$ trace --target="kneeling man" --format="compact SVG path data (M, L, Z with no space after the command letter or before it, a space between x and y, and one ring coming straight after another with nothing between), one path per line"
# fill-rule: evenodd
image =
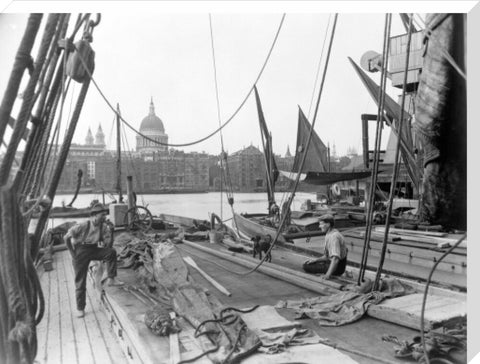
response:
M347 249L343 235L338 230L334 228L334 219L332 215L328 214L319 217L319 223L322 231L326 232L325 239L324 255L316 259L307 260L303 265L304 271L308 273L323 273L325 279L329 279L333 276L341 276L345 271L347 259Z

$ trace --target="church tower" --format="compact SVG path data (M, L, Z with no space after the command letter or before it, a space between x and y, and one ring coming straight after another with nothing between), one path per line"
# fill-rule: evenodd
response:
M105 136L102 129L101 125L100 123L97 132L95 136L95 145L105 147Z
M285 158L290 158L292 157L288 144L287 146L287 150L285 156Z
M94 144L94 140L90 127L88 129L87 135L85 139L85 144L90 146Z
M160 118L156 114L152 97L149 108L149 113L142 121L140 127L140 131L144 136L148 137L148 139L140 135L136 135L136 150L144 154L148 154L167 151L168 136L165 132L164 124Z

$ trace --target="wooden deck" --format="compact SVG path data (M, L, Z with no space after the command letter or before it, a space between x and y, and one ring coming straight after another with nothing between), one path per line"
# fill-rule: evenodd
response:
M84 318L76 318L76 309L74 279L74 273L70 255L68 251L54 253L53 271L46 272L39 268L39 274L45 298L45 315L37 328L38 346L36 361L41 364L70 363L86 364L84 363L119 364L128 363L112 331L111 325L97 298L98 292L94 290L90 279L87 284L87 301L86 314Z
M143 316L152 303L143 302L126 289L108 287L102 296L93 286L92 281L88 279L86 317L76 318L75 292L71 260L68 250L54 254L54 270L45 273L41 267L39 273L46 300L46 313L37 330L39 346L36 363L171 363L169 339L156 336L144 325ZM232 271L243 272L246 268L220 257L215 257L208 253L182 243L178 248L183 256L190 256L208 274L233 293L229 298L219 292L194 269L188 269L194 280L214 294L226 307L247 308L256 305L274 305L280 300L313 297L319 294L258 272L245 276L238 276ZM393 357L393 345L382 341L382 335L393 335L402 340L410 340L419 333L411 328L369 317L348 325L339 327L322 327L311 319L294 320L294 313L282 310L281 315L293 323L311 329L320 337L337 346L342 354L360 364L375 363L401 363ZM183 325L180 319L179 349L182 360L202 352L193 338L193 328ZM300 267L307 255L278 247L273 250L273 262L286 267ZM325 362L338 363L338 355L319 343L318 347L307 346L312 355L321 355ZM251 363L289 361L294 359L279 357L275 359L256 354L245 361ZM126 287L135 284L135 273L130 269L119 269L119 278L126 282ZM218 244L202 243L212 248ZM305 358L304 362L317 362Z
M444 252L440 250L436 251L423 246L422 243L406 241L389 244L383 267L384 272L404 277L421 281L425 281L436 261ZM466 291L467 285L466 249L456 249L460 253L448 255L438 266L432 277L432 282L437 285L451 287ZM301 254L316 256L323 254L324 246L324 236L312 237L307 243L306 239L296 239L294 244L279 244L286 248L297 252ZM348 250L348 261L349 266L358 266L362 256L363 238L359 237L354 237L353 233L361 231L361 229L345 231L344 234ZM375 241L371 241L368 256L368 267L375 270L379 263L380 257L381 243ZM412 245L416 246L414 249Z

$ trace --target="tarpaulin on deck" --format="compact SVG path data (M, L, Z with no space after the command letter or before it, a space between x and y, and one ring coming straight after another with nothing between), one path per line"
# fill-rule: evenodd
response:
M383 279L381 282L381 291L365 293L359 292L347 291L332 295L309 298L302 300L279 301L275 307L291 309L295 310L297 319L304 318L310 318L315 320L322 326L339 326L354 322L360 319L366 312L370 304L377 304L387 298L396 297L411 293L415 290L414 289L396 279ZM363 284L364 292L371 290L371 285ZM352 285L352 289L357 286Z
M368 305L380 303L385 297L383 293L376 292L364 294L353 292L343 292L333 295L310 298L303 300L280 301L276 306L278 308L285 308L294 309L298 319L303 318L310 318L316 320L321 326L339 326L354 322L360 319L368 309Z

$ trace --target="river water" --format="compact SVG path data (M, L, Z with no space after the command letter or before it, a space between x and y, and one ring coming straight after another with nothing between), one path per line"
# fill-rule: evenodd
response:
M224 221L232 218L232 210L229 205L225 195L218 192L208 192L210 193L186 194L164 194L154 195L150 194L137 196L137 204L148 208L154 216L161 213L184 216L199 219L205 220L209 219L209 213L213 212L220 216ZM233 209L237 213L267 213L267 197L266 193L235 193ZM79 208L88 207L93 199L97 199L102 203L102 194L80 194L72 206ZM299 210L301 205L306 199L310 199L314 201L316 197L314 193L297 192L292 205L292 210ZM53 206L61 206L63 201L67 205L74 195L57 195L54 200ZM52 219L49 223L50 227L71 219ZM276 193L276 203L280 206L283 198L286 198L283 193ZM105 195L105 204L113 200L107 195Z

